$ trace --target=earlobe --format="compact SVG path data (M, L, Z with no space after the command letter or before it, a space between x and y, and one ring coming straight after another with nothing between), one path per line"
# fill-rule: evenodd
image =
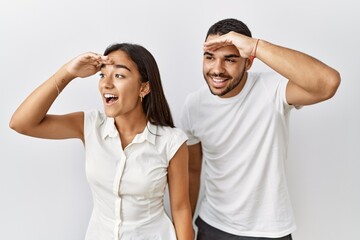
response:
M146 83L142 83L141 91L140 95L143 97L145 97L151 90L150 91L150 86L149 82L144 82Z

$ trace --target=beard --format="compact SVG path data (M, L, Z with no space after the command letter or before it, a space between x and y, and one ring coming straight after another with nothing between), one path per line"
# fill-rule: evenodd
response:
M232 91L234 89L239 85L246 72L246 65L244 65L243 69L240 75L236 78L232 78L233 80L224 90L219 93L215 93L212 89L210 85L208 79L207 81L207 76L212 77L217 77L230 78L232 77L227 75L220 73L222 74L204 74L204 78L209 88L210 92L214 95L221 97Z

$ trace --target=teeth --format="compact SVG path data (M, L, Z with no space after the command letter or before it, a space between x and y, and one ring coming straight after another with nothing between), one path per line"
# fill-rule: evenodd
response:
M103 97L108 98L112 98L116 97L116 96L112 94L107 93L103 95L105 96Z
M226 80L224 79L217 79L213 78L213 81L218 83L223 82Z

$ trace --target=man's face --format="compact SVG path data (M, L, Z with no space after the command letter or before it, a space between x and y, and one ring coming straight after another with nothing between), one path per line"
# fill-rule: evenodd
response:
M238 50L234 45L223 47L211 52L208 51L204 52L203 61L203 74L206 81L212 94L225 98L232 97L236 95L240 92L244 85L245 81L241 81L242 79L246 79L246 67L247 60L241 57ZM211 40L219 36L217 35L209 35L207 40Z

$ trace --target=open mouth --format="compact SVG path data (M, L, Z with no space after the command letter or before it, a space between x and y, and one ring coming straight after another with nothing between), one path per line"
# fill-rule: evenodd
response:
M223 87L227 84L227 80L229 80L228 78L222 77L218 77L210 76L212 83L212 84L215 88L219 88Z
M105 101L108 105L109 104L116 102L118 99L118 97L112 94L110 94L106 93L107 94L104 94Z

